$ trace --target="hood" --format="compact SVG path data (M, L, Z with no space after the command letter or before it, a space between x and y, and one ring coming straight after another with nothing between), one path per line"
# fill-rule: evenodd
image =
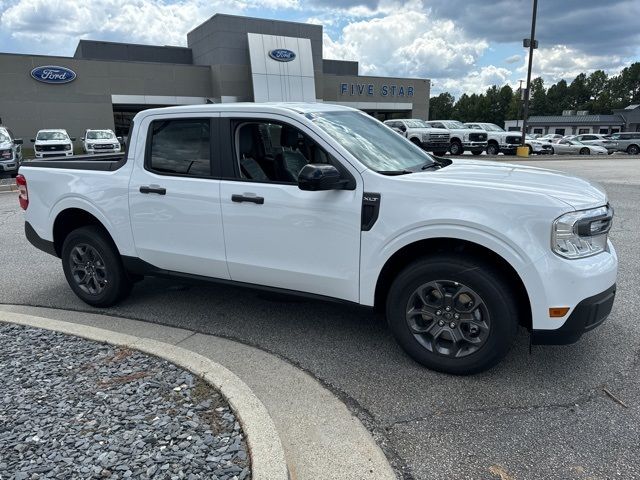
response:
M67 144L72 143L70 139L60 140L39 140L37 138L35 143L39 145L43 144L52 145L58 145L62 144L63 145Z
M449 135L450 131L446 129L441 128L421 127L410 127L409 130L414 131L426 133L438 133L445 134Z
M86 139L85 142L89 144L112 144L119 143L117 139L113 138L114 139Z
M607 203L607 195L603 188L596 184L587 180L557 171L533 167L505 163L469 160L455 160L452 164L437 171L424 172L408 175L404 178L418 181L425 180L432 174L431 180L436 178L462 186L476 187L499 188L516 192L526 192L546 195L562 202L577 210L601 206Z

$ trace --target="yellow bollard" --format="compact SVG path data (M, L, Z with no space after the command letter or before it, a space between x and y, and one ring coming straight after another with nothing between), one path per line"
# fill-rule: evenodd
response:
M517 148L517 156L520 157L529 157L529 147L527 146L520 146L518 147Z

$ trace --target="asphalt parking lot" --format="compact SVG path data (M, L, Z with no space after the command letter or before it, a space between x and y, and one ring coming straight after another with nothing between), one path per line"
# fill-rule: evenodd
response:
M411 361L392 340L382 317L366 309L270 295L227 286L187 285L151 278L137 285L131 297L121 305L104 313L178 326L238 340L276 354L309 372L336 393L376 436L396 468L406 479L579 479L640 478L640 375L638 364L640 349L639 301L640 271L640 157L617 157L544 159L514 162L564 170L601 182L607 190L617 213L611 236L620 257L619 290L612 314L602 326L571 347L534 347L529 355L528 336L523 331L506 360L491 371L472 377L453 377L428 371ZM97 312L79 301L68 288L58 260L31 247L24 237L22 216L14 193L1 193L0 198L0 303L20 304Z

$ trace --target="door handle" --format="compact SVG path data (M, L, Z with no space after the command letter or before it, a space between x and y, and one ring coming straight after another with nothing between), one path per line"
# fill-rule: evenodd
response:
M249 202L257 204L264 204L264 199L263 197L244 195L236 194L232 194L232 202L240 203L243 202Z
M156 186L140 186L139 191L144 194L155 193L155 194L164 195L166 194L166 189L162 187Z

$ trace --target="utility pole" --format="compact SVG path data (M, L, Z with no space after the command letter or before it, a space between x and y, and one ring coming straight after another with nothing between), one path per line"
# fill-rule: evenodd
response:
M529 108L529 101L531 85L531 78L533 58L534 49L537 48L537 42L535 39L535 32L538 0L533 0L533 6L531 30L530 38L524 40L524 47L529 46L529 55L527 79L527 87L525 93L524 106L523 125L521 141L521 145L525 145L525 140Z
M519 127L519 122L521 115L522 104L523 98L522 83L525 81L521 79L520 81L519 79L518 99L518 105L516 123L516 127Z

